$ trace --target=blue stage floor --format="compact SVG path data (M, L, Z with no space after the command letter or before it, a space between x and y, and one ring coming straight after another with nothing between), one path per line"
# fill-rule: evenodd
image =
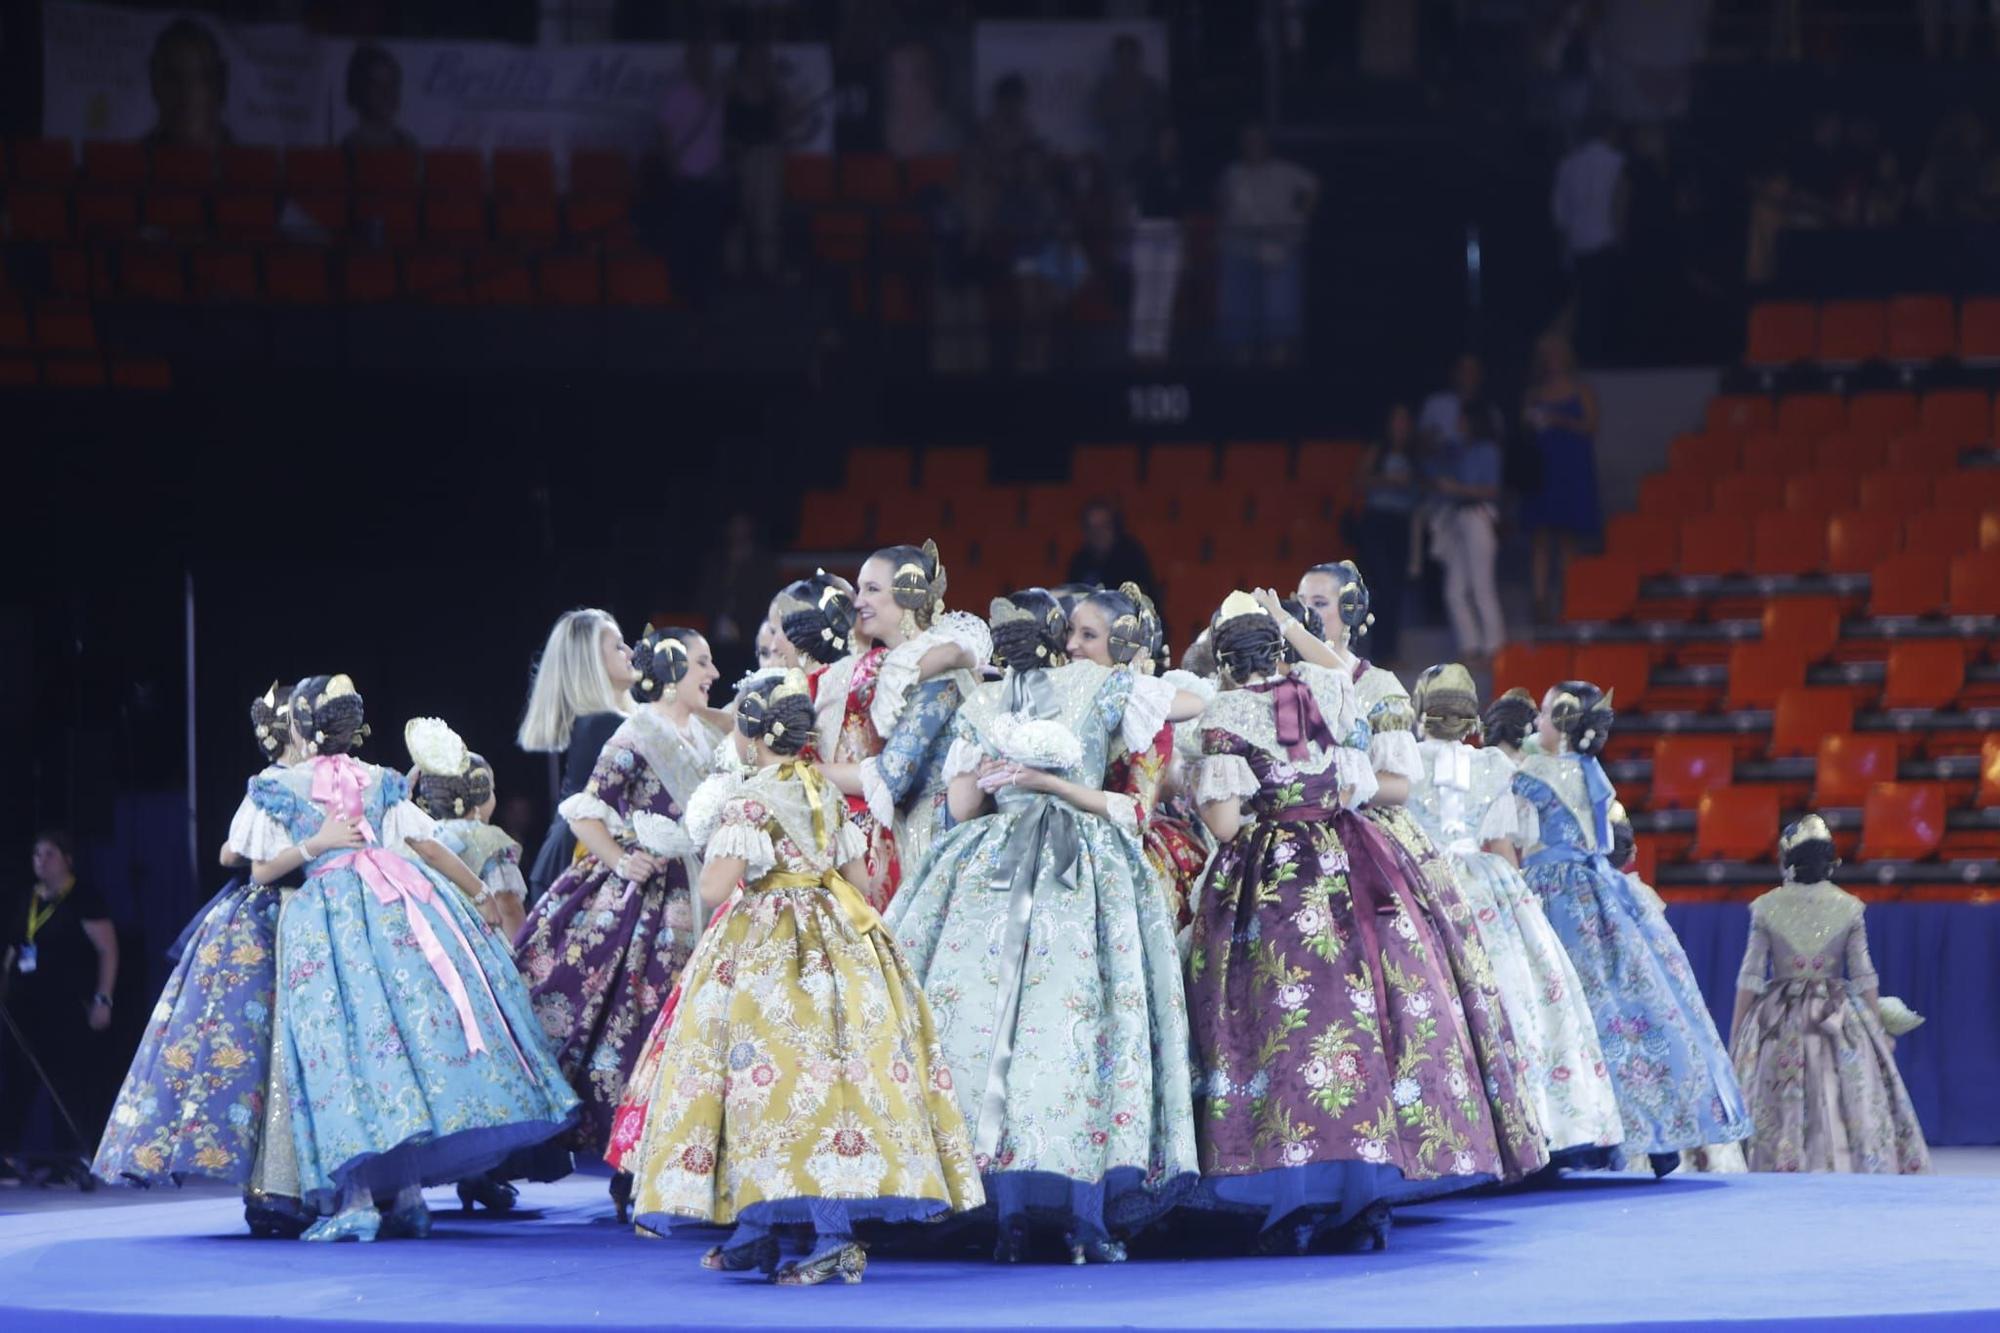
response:
M1079 1330L1697 1329L2000 1330L2000 1180L1979 1178L1673 1177L1665 1182L1587 1175L1541 1192L1414 1205L1401 1213L1389 1250L1381 1255L1140 1262L1105 1269L878 1258L861 1286L784 1290L698 1270L696 1241L640 1239L613 1224L597 1177L523 1190L534 1217L490 1221L441 1210L433 1239L330 1247L247 1239L234 1199L206 1197L0 1216L0 1331L248 1328L283 1318L285 1330L478 1328L490 1332L565 1328L979 1330L1031 1327Z

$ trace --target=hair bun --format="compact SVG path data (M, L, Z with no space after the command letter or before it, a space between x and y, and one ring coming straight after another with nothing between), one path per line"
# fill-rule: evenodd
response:
M695 631L680 627L649 628L632 651L632 663L640 678L632 687L633 696L644 702L651 702L662 697L687 676L691 666L690 645L697 636Z
M344 675L306 677L294 690L291 701L292 722L298 732L321 754L343 754L358 749L370 733L366 723L364 698L356 691L351 679Z

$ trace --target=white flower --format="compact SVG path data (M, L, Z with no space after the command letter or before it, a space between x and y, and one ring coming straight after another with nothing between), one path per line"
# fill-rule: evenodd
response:
M1301 1070L1301 1076L1309 1087L1317 1089L1325 1087L1333 1081L1334 1073L1332 1066L1325 1060L1316 1058L1309 1061Z
M1349 1003L1354 1010L1365 1013L1372 1013L1375 1006L1375 996L1371 990L1363 989L1352 989L1348 995Z
M1284 1144L1282 1151L1282 1160L1286 1166L1302 1166L1309 1162L1312 1154L1310 1142L1296 1141Z
M433 717L418 717L407 721L404 735L406 747L417 767L426 774L442 776L455 776L465 773L469 765L469 753L462 739L441 719Z
M1318 862L1320 872L1324 877L1347 872L1349 868L1349 862L1343 850L1335 847L1321 852Z
M1302 1008L1310 994L1310 987L1303 984L1292 983L1279 987L1277 994L1278 1003L1285 1009L1289 1011Z
M1470 1084L1465 1072L1462 1068L1452 1068L1447 1077L1447 1087L1452 1097L1461 1099L1467 1096L1470 1090Z
M1299 909L1292 917L1293 922L1298 931L1309 938L1324 933L1328 923L1327 913L1320 905L1310 904Z
M1417 930L1414 922L1406 912L1399 911L1393 920L1393 928L1396 934L1408 941L1415 941L1417 937Z
M1260 1070L1248 1081L1244 1088L1244 1092L1254 1100L1262 1098L1268 1090L1270 1079L1268 1071Z
M1475 1160L1470 1152L1462 1150L1454 1154L1453 1165L1453 1174L1460 1175L1470 1175L1474 1173L1476 1168Z
M1415 992L1405 996L1404 1003L1407 1012L1413 1017L1421 1019L1429 1016L1433 1007L1431 997L1425 992Z
M1405 1076L1396 1080L1392 1090L1392 1098L1398 1107L1406 1107L1418 1101L1422 1095L1421 1085L1413 1077Z
M1354 1140L1354 1148L1362 1160L1371 1163L1385 1163L1390 1161L1386 1141L1371 1138Z
M1076 734L1052 720L1038 719L1026 714L1012 713L998 716L989 727L988 738L1004 759L1029 767L1049 771L1072 768L1082 761L1081 741Z
M631 817L631 824L638 841L646 852L657 857L673 857L689 855L693 850L692 844L683 826L680 822L651 811L635 811Z

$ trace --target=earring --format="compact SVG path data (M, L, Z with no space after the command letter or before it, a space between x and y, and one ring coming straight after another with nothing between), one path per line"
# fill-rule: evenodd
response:
M668 685L661 693L662 700L670 704L677 700L678 693L678 689L677 685Z
M905 608L902 612L898 624L900 633L905 640L916 637L921 631L913 610Z

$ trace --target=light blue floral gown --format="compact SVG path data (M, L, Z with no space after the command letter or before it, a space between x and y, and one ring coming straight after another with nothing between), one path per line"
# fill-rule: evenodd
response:
M1512 779L1526 855L1522 871L1567 950L1590 1002L1623 1120L1625 1154L1657 1156L1745 1139L1752 1121L1726 1049L1701 994L1684 952L1657 905L1641 896L1603 854L1610 846L1609 807L1616 795L1596 758L1567 753L1527 757Z
M305 881L281 915L277 1055L287 1087L301 1196L322 1212L333 1211L350 1184L388 1195L407 1185L453 1182L496 1165L511 1151L546 1140L569 1125L579 1104L542 1039L524 986L505 952L458 890L420 865L406 847L408 839L434 836L434 822L407 800L407 782L397 773L342 756L318 758L252 782L246 854L264 862L315 834L331 810L358 812L370 834L368 847L326 853L305 864Z
M1192 1185L1197 1166L1188 1059L1188 1023L1170 907L1143 858L1137 802L1113 793L1111 818L1087 813L1054 796L1009 788L996 793L997 809L944 832L895 898L885 918L930 1001L985 1184L1004 1228L1050 1223L1078 1244L1129 1233L1161 1215ZM958 712L946 774L969 773L984 759L1011 755L1003 737L1025 717L1055 722L1080 741L1080 757L1058 774L1085 787L1101 787L1114 738L1137 750L1151 743L1165 721L1174 689L1159 681L1083 661L982 685Z

